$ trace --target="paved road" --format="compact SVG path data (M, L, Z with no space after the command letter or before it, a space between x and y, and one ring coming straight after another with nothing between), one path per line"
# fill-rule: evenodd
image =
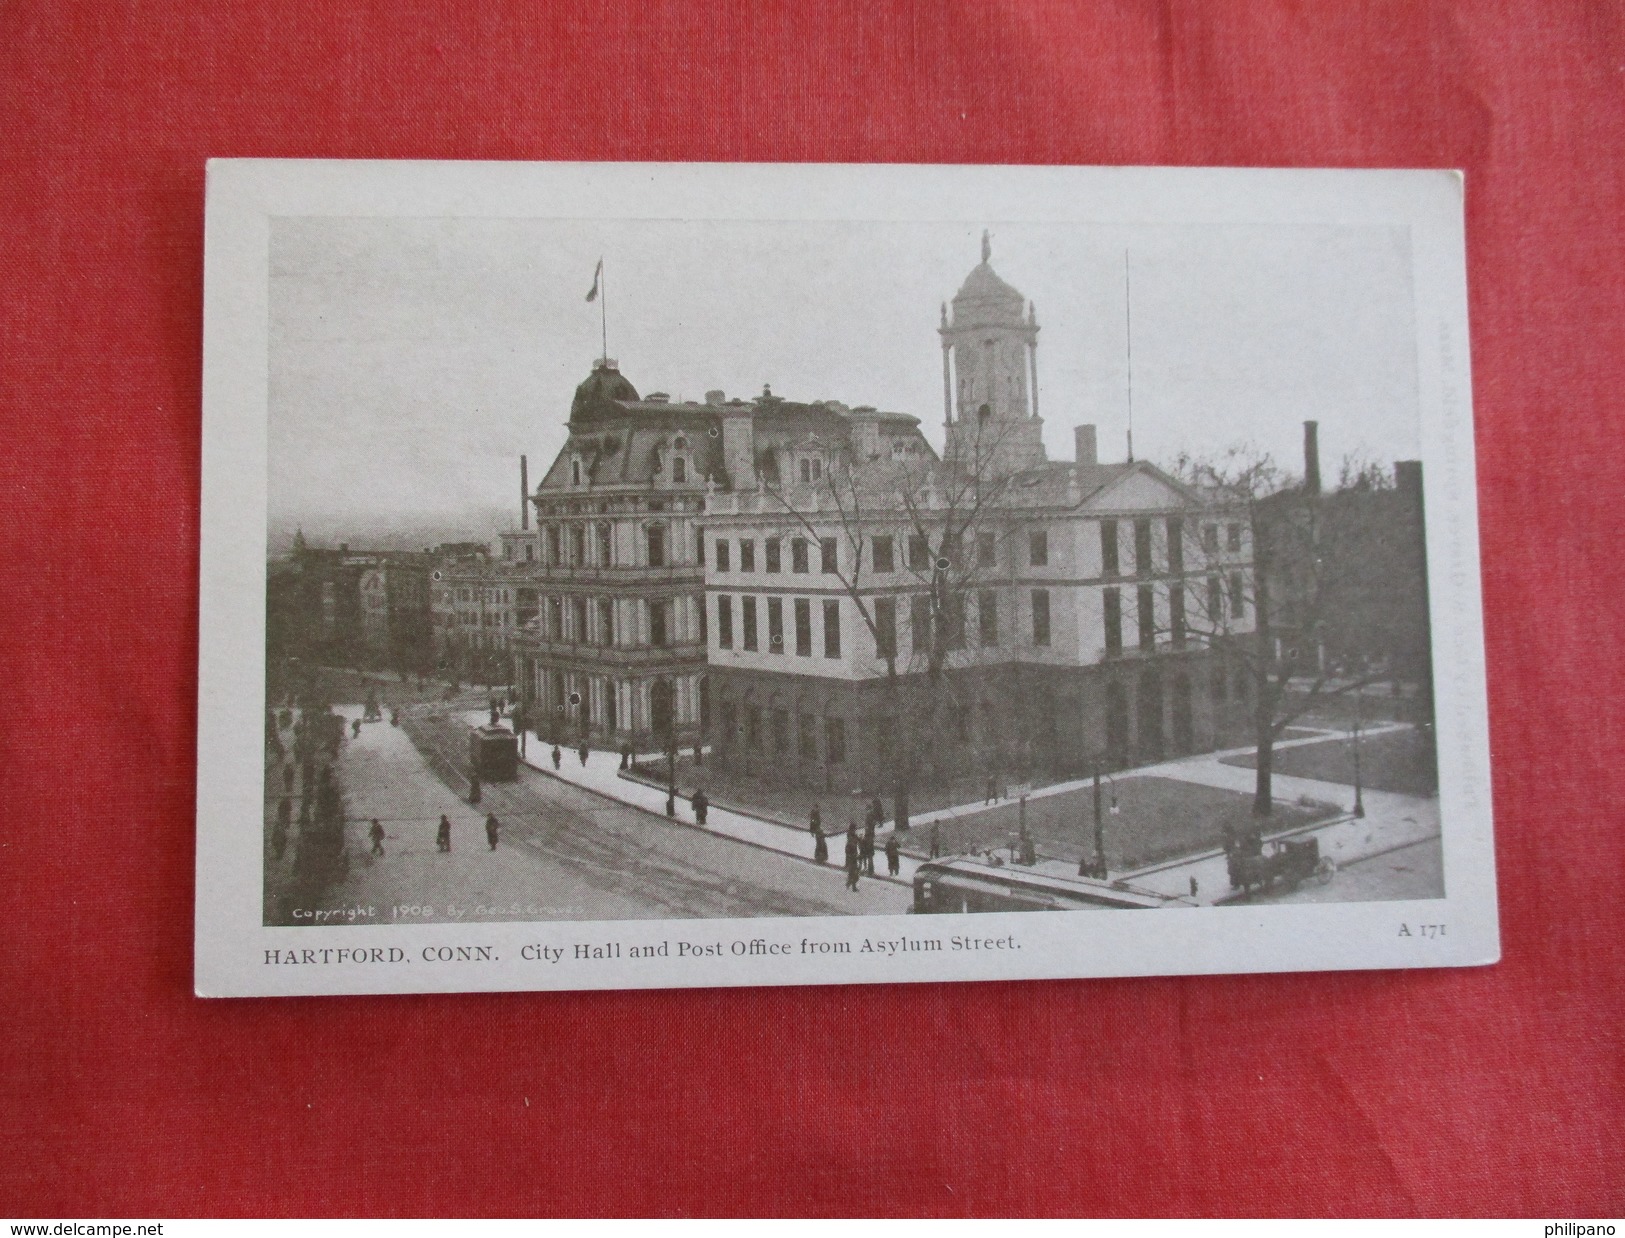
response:
M534 771L522 770L518 783L487 785L481 805L467 805L461 759L468 729L460 720L412 712L398 729L385 722L364 725L359 736L346 742L339 764L346 797L349 876L327 896L330 906L367 902L387 921L394 908L433 909L395 914L395 921L438 922L460 919L611 919L903 913L911 900L907 887L866 880L856 893L847 892L840 869L758 849L620 806ZM452 852L442 855L434 843L438 819L444 812L453 824ZM372 857L367 833L375 816L385 827L384 856ZM496 851L488 849L483 822L488 810L502 823Z
M1322 886L1312 880L1292 891L1281 889L1252 896L1250 903L1286 904L1428 899L1443 897L1442 841L1436 837L1356 862L1339 869L1329 884Z

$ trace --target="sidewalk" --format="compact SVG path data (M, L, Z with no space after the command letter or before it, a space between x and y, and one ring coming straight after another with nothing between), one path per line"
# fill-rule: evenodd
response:
M554 771L550 757L551 747L531 736L523 763L540 772L665 819L666 791L620 776L620 754L590 749L584 766L576 749L561 748L560 768ZM812 862L814 840L808 831L714 805L708 809L706 825L697 825L687 795L679 794L676 804L677 820L687 826ZM911 886L918 861L902 855L898 877L887 876L885 856L877 847L876 874L863 880L881 880ZM829 834L830 868L839 871L843 864L844 834ZM489 723L489 710L473 710L462 715L471 727Z

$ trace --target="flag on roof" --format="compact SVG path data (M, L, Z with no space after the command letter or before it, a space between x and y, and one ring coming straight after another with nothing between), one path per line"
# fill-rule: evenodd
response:
M596 266L592 286L585 299L588 302L592 302L598 298L600 290L600 285L603 268L603 261L601 257Z

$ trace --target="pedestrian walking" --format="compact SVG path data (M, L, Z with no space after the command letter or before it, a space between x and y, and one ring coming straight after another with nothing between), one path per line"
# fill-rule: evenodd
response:
M579 748L578 753L580 763L584 768L587 763L589 752L587 744L584 740Z
M996 775L990 771L986 779L984 806L991 804L996 798Z
M848 832L846 841L845 854L846 888L855 892L859 886L861 864L855 822Z
M496 850L499 837L499 823L494 813L488 813L485 823L485 829L490 851Z
M812 828L814 840L814 858L816 863L825 864L828 860L828 847L826 838L820 826L815 823Z
M633 753L631 743L627 742L622 745L620 752L620 769L624 771L630 768L632 764Z
M810 814L810 832L816 835L823 833L821 828L822 822L821 813L819 805L815 803Z
M696 789L691 800L696 824L705 825L707 820L709 801L703 789Z
M451 849L451 827L448 817L443 814L440 818L437 834L437 849L443 853L449 853Z
M863 862L863 868L866 875L873 876L875 871L874 862L876 847L876 822L872 819L866 826L861 842L861 848L860 852Z
M930 848L929 850L930 858L935 859L939 857L941 853L939 825L935 820L931 825L930 840Z
M559 746L555 743L551 750L551 762L555 771L560 770L561 760L561 751Z
M900 874L900 845L895 832L888 837L884 847L888 868L889 875L894 877Z
M884 807L880 798L877 794L870 800L866 821L876 828L884 822Z
M371 850L371 855L384 856L383 843L385 832L381 824L377 819L373 819L369 833L372 845Z

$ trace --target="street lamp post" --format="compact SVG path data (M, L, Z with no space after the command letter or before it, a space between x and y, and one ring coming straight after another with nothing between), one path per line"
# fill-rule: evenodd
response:
M1354 783L1355 793L1353 815L1357 820L1365 817L1362 790L1361 751L1362 707L1361 692L1356 691L1356 710L1353 734Z

